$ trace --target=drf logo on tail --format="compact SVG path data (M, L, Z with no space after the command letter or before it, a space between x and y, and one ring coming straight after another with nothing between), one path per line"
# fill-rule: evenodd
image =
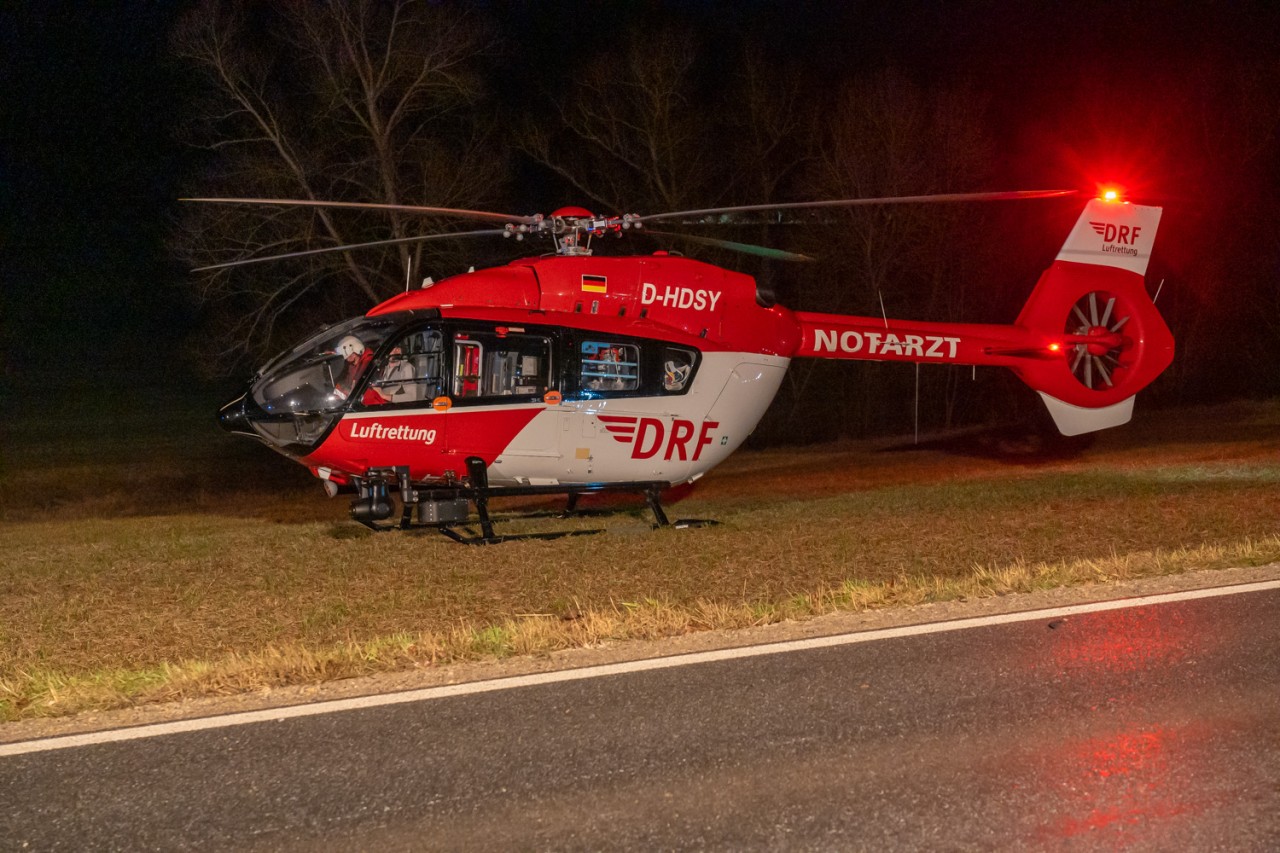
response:
M1100 221L1088 221L1091 227L1105 242L1114 243L1123 243L1131 245L1137 242L1141 230L1140 226L1117 225Z
M604 424L607 431L619 442L632 445L631 458L636 459L649 459L655 457L665 447L664 460L697 461L703 449L712 442L711 432L720 426L718 422L702 421L700 431L692 421L681 419L672 420L669 435L663 420L659 418L599 415L598 419Z

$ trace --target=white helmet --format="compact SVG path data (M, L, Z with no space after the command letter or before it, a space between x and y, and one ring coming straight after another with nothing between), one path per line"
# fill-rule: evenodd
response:
M357 337L352 335L347 335L340 340L335 348L335 352L346 359L361 355L365 349L363 342Z

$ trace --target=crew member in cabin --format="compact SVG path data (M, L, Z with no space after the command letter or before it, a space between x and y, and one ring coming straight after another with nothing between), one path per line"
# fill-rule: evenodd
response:
M340 340L335 348L335 354L343 356L343 367L334 382L334 396L344 400L348 398L352 390L373 358L373 352L365 347L361 339L353 335L346 335Z

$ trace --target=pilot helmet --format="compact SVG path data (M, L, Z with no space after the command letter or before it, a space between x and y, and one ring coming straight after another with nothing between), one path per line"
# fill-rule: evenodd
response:
M338 343L335 349L336 353L346 359L361 355L364 351L365 347L362 341L357 337L353 335L345 335Z

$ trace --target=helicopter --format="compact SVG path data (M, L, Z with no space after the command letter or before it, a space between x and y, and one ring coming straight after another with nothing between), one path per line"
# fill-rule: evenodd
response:
M205 270L309 254L467 235L499 235L519 240L550 237L555 252L432 281L397 295L355 318L325 328L261 367L243 394L221 408L218 421L231 433L250 436L310 469L331 496L352 491L351 518L375 530L432 527L462 543L498 543L488 501L506 496L565 495L570 513L584 493L642 493L658 527L671 524L660 503L664 492L693 484L740 447L758 424L796 357L1003 366L1039 393L1058 430L1068 437L1128 423L1136 395L1172 362L1175 341L1146 290L1145 274L1163 210L1106 193L1090 199L1012 325L922 322L790 310L773 302L748 275L669 252L618 257L593 255L591 238L649 228L650 224L739 214L872 204L1040 198L1073 194L1073 189L837 200L705 209L649 215L597 215L576 206L530 216L419 206L250 198L189 199L200 202L384 209L483 221L496 227L250 258L201 268ZM784 260L811 259L776 249L683 234L687 239ZM481 534L465 535L474 507Z

